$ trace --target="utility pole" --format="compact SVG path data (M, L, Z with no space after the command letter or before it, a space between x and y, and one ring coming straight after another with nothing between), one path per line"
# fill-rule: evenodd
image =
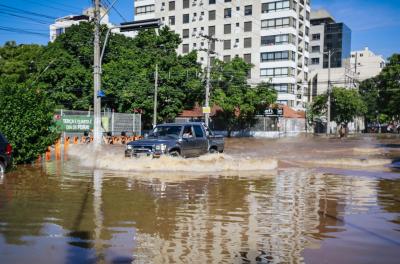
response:
M154 100L153 117L153 129L157 124L157 106L158 88L158 64L156 64L155 73L154 94Z
M209 40L208 42L207 57L207 63L206 82L206 87L205 102L205 106L208 110L209 108L210 82L210 64L211 66L210 58L211 42L213 41ZM206 112L205 115L205 123L208 128L209 125L209 114L211 113Z
M93 67L94 73L93 71L94 77L94 92L93 96L94 104L94 116L93 137L93 141L95 146L100 146L102 141L101 128L101 117L100 119L101 111L101 97L98 96L98 92L100 91L101 81L101 76L100 53L100 35L99 31L100 23L100 0L94 0L94 18L95 22L94 35L94 63Z
M204 112L205 124L207 127L209 124L210 107L209 103L210 93L210 81L211 63L211 59L210 55L214 52L212 51L211 50L211 46L213 42L218 41L218 39L208 35L200 35L200 37L207 40L208 41L207 50L206 49L207 54L207 58L206 77L206 82L205 101L205 105L202 111L207 110Z
M327 126L326 135L328 135L330 134L331 110L331 56L332 54L330 49L328 52L328 85L327 92L328 96L327 103Z

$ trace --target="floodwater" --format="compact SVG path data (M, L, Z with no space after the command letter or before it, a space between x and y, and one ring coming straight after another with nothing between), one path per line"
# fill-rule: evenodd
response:
M96 154L87 146L72 146L64 160L43 162L33 166L22 166L0 179L0 263L399 263L400 251L400 137L358 137L342 140L308 136L295 138L269 139L227 139L225 154L184 160L167 158L157 160L141 159L137 160L125 159L121 146L108 146Z

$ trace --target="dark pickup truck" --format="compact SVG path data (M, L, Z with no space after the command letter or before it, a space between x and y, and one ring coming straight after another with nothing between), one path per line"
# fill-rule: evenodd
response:
M207 127L202 123L184 123L182 124L176 123L157 125L147 137L143 139L127 143L125 151L125 157L151 156L156 158L162 155L189 157L194 157L209 153L222 153L224 150L224 140L223 136L217 136Z
M5 172L6 168L11 164L12 156L12 148L11 146L3 135L0 132L0 176L2 176Z

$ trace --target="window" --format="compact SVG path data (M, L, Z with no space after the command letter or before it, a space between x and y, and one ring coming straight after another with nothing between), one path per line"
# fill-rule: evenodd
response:
M223 61L225 62L229 62L231 60L231 56L230 55L227 55L223 56Z
M189 15L190 14L183 14L183 24L185 24L189 23L190 18Z
M226 0L223 2L231 2L231 0Z
M250 21L246 22L244 22L244 32L251 32L252 30L252 22Z
M153 5L149 5L136 7L135 12L136 15L141 14L151 13L155 11L154 6L155 8L154 3Z
M189 44L183 44L182 47L182 52L184 53L188 53L189 51Z
M209 0L209 5L216 4L216 0Z
M211 51L215 51L215 40L212 40L211 43L211 49L210 47Z
M169 25L175 25L175 16L169 16Z
M232 13L231 8L225 8L224 11L224 18L231 18L232 17Z
M272 28L288 27L289 26L295 27L296 25L296 21L294 18L290 17L286 17L284 18L280 18L264 20L261 21L261 28L265 29Z
M279 61L290 60L295 61L296 54L292 51L279 51L277 52L265 52L260 54L260 56L261 62L274 61Z
M244 15L247 16L251 16L252 14L252 5L247 5L246 7L245 5L244 11Z
M183 29L182 34L182 38L189 38L189 29Z
M320 34L312 34L312 40L320 40Z
M267 13L272 12L285 10L289 10L290 8L290 1L288 0L284 0L286 1L280 1L267 3L263 3L262 6L262 13ZM292 5L292 9L295 9L295 5Z
M189 8L190 6L190 1L188 0L183 0L183 9Z
M252 44L252 39L250 38L244 38L244 48L251 48Z
M169 11L171 11L175 10L175 1L170 1L169 4Z
M63 32L64 34L64 28L57 28L56 31L56 36L58 36L62 34Z
M231 49L231 40L224 40L224 50L228 50Z
M209 36L215 36L215 26L209 26L208 28L208 32Z
M320 58L311 58L311 65L319 65L320 63Z
M204 134L202 129L199 125L195 125L193 126L196 138L203 138L204 136Z
M244 57L243 58L245 62L250 64L251 62L251 54L244 54Z
M215 10L211 10L210 12L209 10L209 14L208 17L209 15L209 20L215 20L216 18L216 11Z
M311 52L315 53L319 53L320 51L320 46L312 46Z
M284 44L295 44L296 37L292 34L280 34L282 35L265 36L261 36L261 46L279 45Z
M230 34L231 32L231 24L225 24L224 27L224 34Z
M293 68L289 68L283 67L281 68L266 68L260 69L260 76L263 77L279 77L292 76L295 71L295 69Z
M294 91L293 84L282 83L280 84L273 84L274 89L279 93L287 93L294 94Z

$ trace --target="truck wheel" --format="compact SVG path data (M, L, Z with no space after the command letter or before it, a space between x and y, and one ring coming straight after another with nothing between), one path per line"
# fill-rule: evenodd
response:
M169 155L173 157L179 157L180 155L180 153L179 152L174 150L174 151L169 152Z
M6 168L3 162L1 160L0 162L0 175L4 175Z
M218 153L218 150L214 148L211 148L209 151L210 154L213 154Z

